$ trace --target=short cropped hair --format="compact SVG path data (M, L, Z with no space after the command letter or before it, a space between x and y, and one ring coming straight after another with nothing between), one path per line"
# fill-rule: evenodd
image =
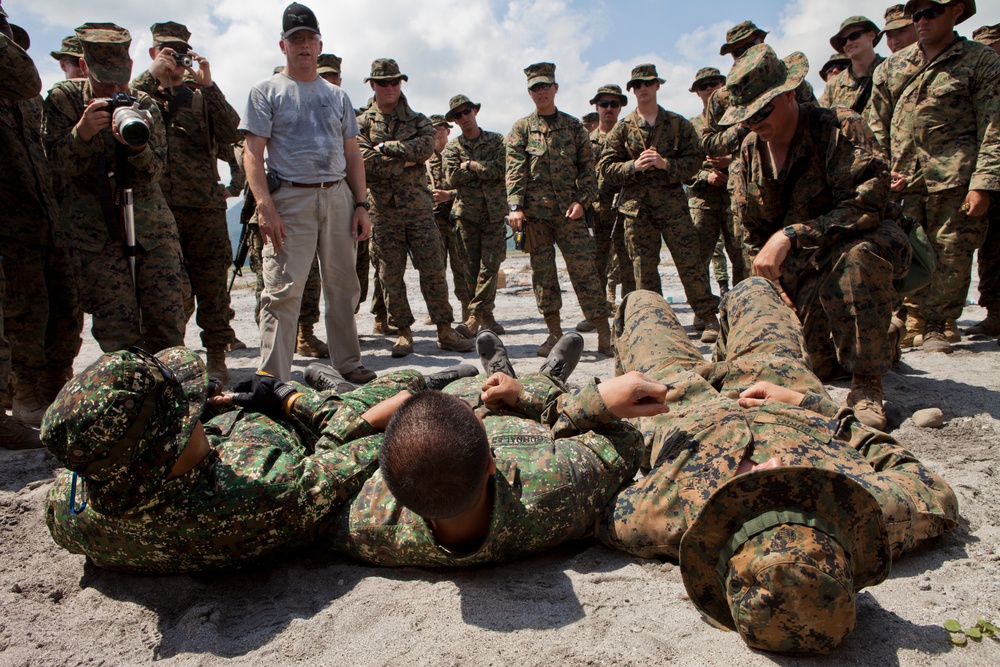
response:
M484 427L467 404L456 397L434 390L428 390L410 397L399 407L386 428L380 453L380 469L387 486L399 503L428 520L454 517L471 508L479 498L492 456Z

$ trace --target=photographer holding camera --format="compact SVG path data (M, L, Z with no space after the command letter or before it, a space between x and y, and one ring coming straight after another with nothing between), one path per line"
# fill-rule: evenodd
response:
M61 81L51 89L44 103L43 140L55 176L61 177L60 206L79 284L81 310L93 314L93 335L106 353L139 344L152 351L183 344L185 321L184 304L191 287L183 268L176 224L158 184L164 169L167 149L165 129L159 109L149 96L128 86L132 63L128 51L131 39L127 30L110 23L86 23L75 30L82 47L85 78ZM134 198L134 255L127 249L125 224L126 194L130 188Z
M153 24L150 28L154 42L149 51L152 62L148 69L133 80L132 87L147 94L157 103L166 126L167 146L167 164L160 186L176 222L193 297L197 299L196 321L202 331L201 340L207 351L208 374L226 383L228 377L225 358L226 347L236 337L229 323L228 267L232 260L232 251L226 223L226 196L219 176L217 146L230 146L242 138L238 130L239 114L229 103L213 79L208 60L192 50L188 41L192 33L183 25L172 21ZM189 318L194 308L193 300L186 304L185 315Z

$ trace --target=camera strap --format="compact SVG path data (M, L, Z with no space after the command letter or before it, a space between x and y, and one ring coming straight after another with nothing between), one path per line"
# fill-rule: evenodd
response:
M119 213L120 207L117 196L113 194L113 185L111 179L113 172L108 169L107 158L103 150L97 154L97 191L109 238L113 241L118 242L122 240L122 233Z

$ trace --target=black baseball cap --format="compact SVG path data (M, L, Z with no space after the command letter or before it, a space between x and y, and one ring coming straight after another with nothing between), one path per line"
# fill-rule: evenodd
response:
M282 39L287 38L292 34L301 30L307 30L317 34L321 34L318 26L318 22L315 15L312 10L305 6L296 2L287 6L283 13L282 30Z

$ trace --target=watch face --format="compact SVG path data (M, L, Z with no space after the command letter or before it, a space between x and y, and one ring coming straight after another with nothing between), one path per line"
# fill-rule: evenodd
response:
M519 210L519 207L516 205L510 205L510 207L509 207L511 212L514 212Z

